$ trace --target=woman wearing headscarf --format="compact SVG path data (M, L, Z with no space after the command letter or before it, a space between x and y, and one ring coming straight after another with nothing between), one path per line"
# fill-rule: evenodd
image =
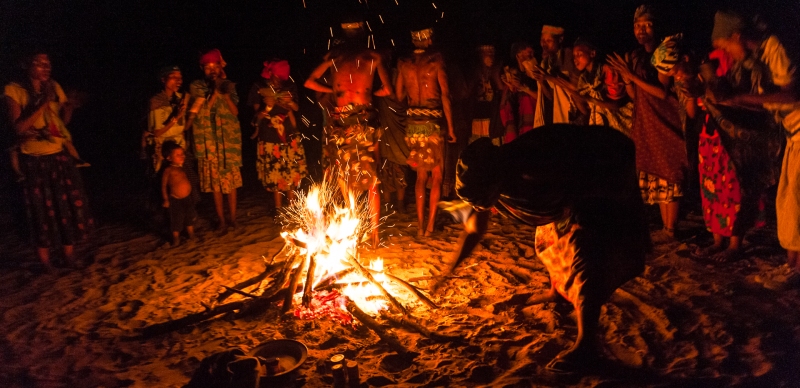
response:
M78 265L73 246L85 238L94 221L89 213L81 177L67 148L70 137L65 125L71 115L71 107L60 85L51 78L51 63L48 54L38 53L25 60L26 77L19 82L13 82L5 86L4 94L8 109L9 119L17 137L20 150L19 161L21 171L24 175L23 187L27 212L38 257L48 270L52 268L49 249L60 246L63 251L63 257L68 265Z

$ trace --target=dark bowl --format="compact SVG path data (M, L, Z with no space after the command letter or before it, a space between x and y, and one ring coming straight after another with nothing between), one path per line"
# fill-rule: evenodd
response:
M279 339L263 343L255 348L250 353L251 356L266 358L277 358L282 371L268 376L266 378L278 377L289 373L300 367L305 361L308 355L308 351L306 346L300 342L288 339Z

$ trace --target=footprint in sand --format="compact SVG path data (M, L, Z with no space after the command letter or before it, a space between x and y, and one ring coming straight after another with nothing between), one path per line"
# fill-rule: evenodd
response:
M128 320L132 318L136 315L138 311L144 304L141 300L133 300L131 301L127 301L120 303L117 307L117 314L119 320Z

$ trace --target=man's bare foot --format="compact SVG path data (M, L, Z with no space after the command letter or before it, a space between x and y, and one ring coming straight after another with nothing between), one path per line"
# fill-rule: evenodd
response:
M419 228L417 232L417 237L419 238L423 237L425 232L424 232L422 228Z
M228 226L226 222L223 220L218 223L216 230L219 231L226 231Z
M581 347L573 347L573 348L563 352L547 364L546 369L553 373L560 374L569 374L584 369L593 365L598 360L598 353L586 345Z
M433 235L434 231L433 227L430 227L424 232L424 236L427 237L431 237Z
M714 244L707 247L702 247L704 248L699 247L692 252L692 256L699 259L707 259L720 252L723 248L722 244Z
M718 252L714 254L709 258L716 263L727 263L732 262L738 260L741 256L742 250L739 248L729 248Z
M551 302L555 302L558 298L558 294L555 290L551 289L550 291L544 294L531 296L526 302L525 304L529 306L545 303Z
M180 237L173 237L172 243L172 247L174 247L179 246L181 242Z

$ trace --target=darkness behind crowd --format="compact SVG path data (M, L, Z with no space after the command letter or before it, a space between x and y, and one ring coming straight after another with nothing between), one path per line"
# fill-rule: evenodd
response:
M641 1L563 0L552 2L524 0L437 0L433 2L402 0L183 0L161 1L3 0L0 4L0 81L4 84L15 77L20 57L34 49L43 49L51 55L54 77L66 90L75 89L88 93L88 101L69 126L80 153L94 166L84 170L89 196L94 198L112 188L131 189L142 182L139 158L140 135L146 127L148 99L162 88L156 74L163 65L178 64L184 71L184 88L201 74L197 61L200 50L219 48L228 64L225 72L238 86L244 144L245 186L257 184L247 173L254 162L254 145L248 141L250 112L243 104L250 86L258 77L264 60L278 56L289 60L300 91L301 114L319 124L319 112L306 97L315 97L301 88L304 79L321 58L343 15L356 13L365 17L374 34L377 49L393 48L401 54L410 48L409 28L417 28L435 19L437 45L445 52L451 68L466 72L474 60L476 44L496 44L499 61L510 62L509 47L514 41L527 40L537 49L542 24L564 25L567 45L578 36L591 36L607 51L628 51L636 45L632 32L632 14ZM800 25L800 1L714 1L671 0L650 2L659 12L658 35L683 32L699 54L708 52L714 12L721 8L739 10L748 15L761 14L790 48L798 48L796 26ZM13 191L6 152L1 158L4 207ZM10 145L11 134L4 120L3 149ZM300 127L309 135L319 134L319 127ZM319 145L306 144L312 158Z

